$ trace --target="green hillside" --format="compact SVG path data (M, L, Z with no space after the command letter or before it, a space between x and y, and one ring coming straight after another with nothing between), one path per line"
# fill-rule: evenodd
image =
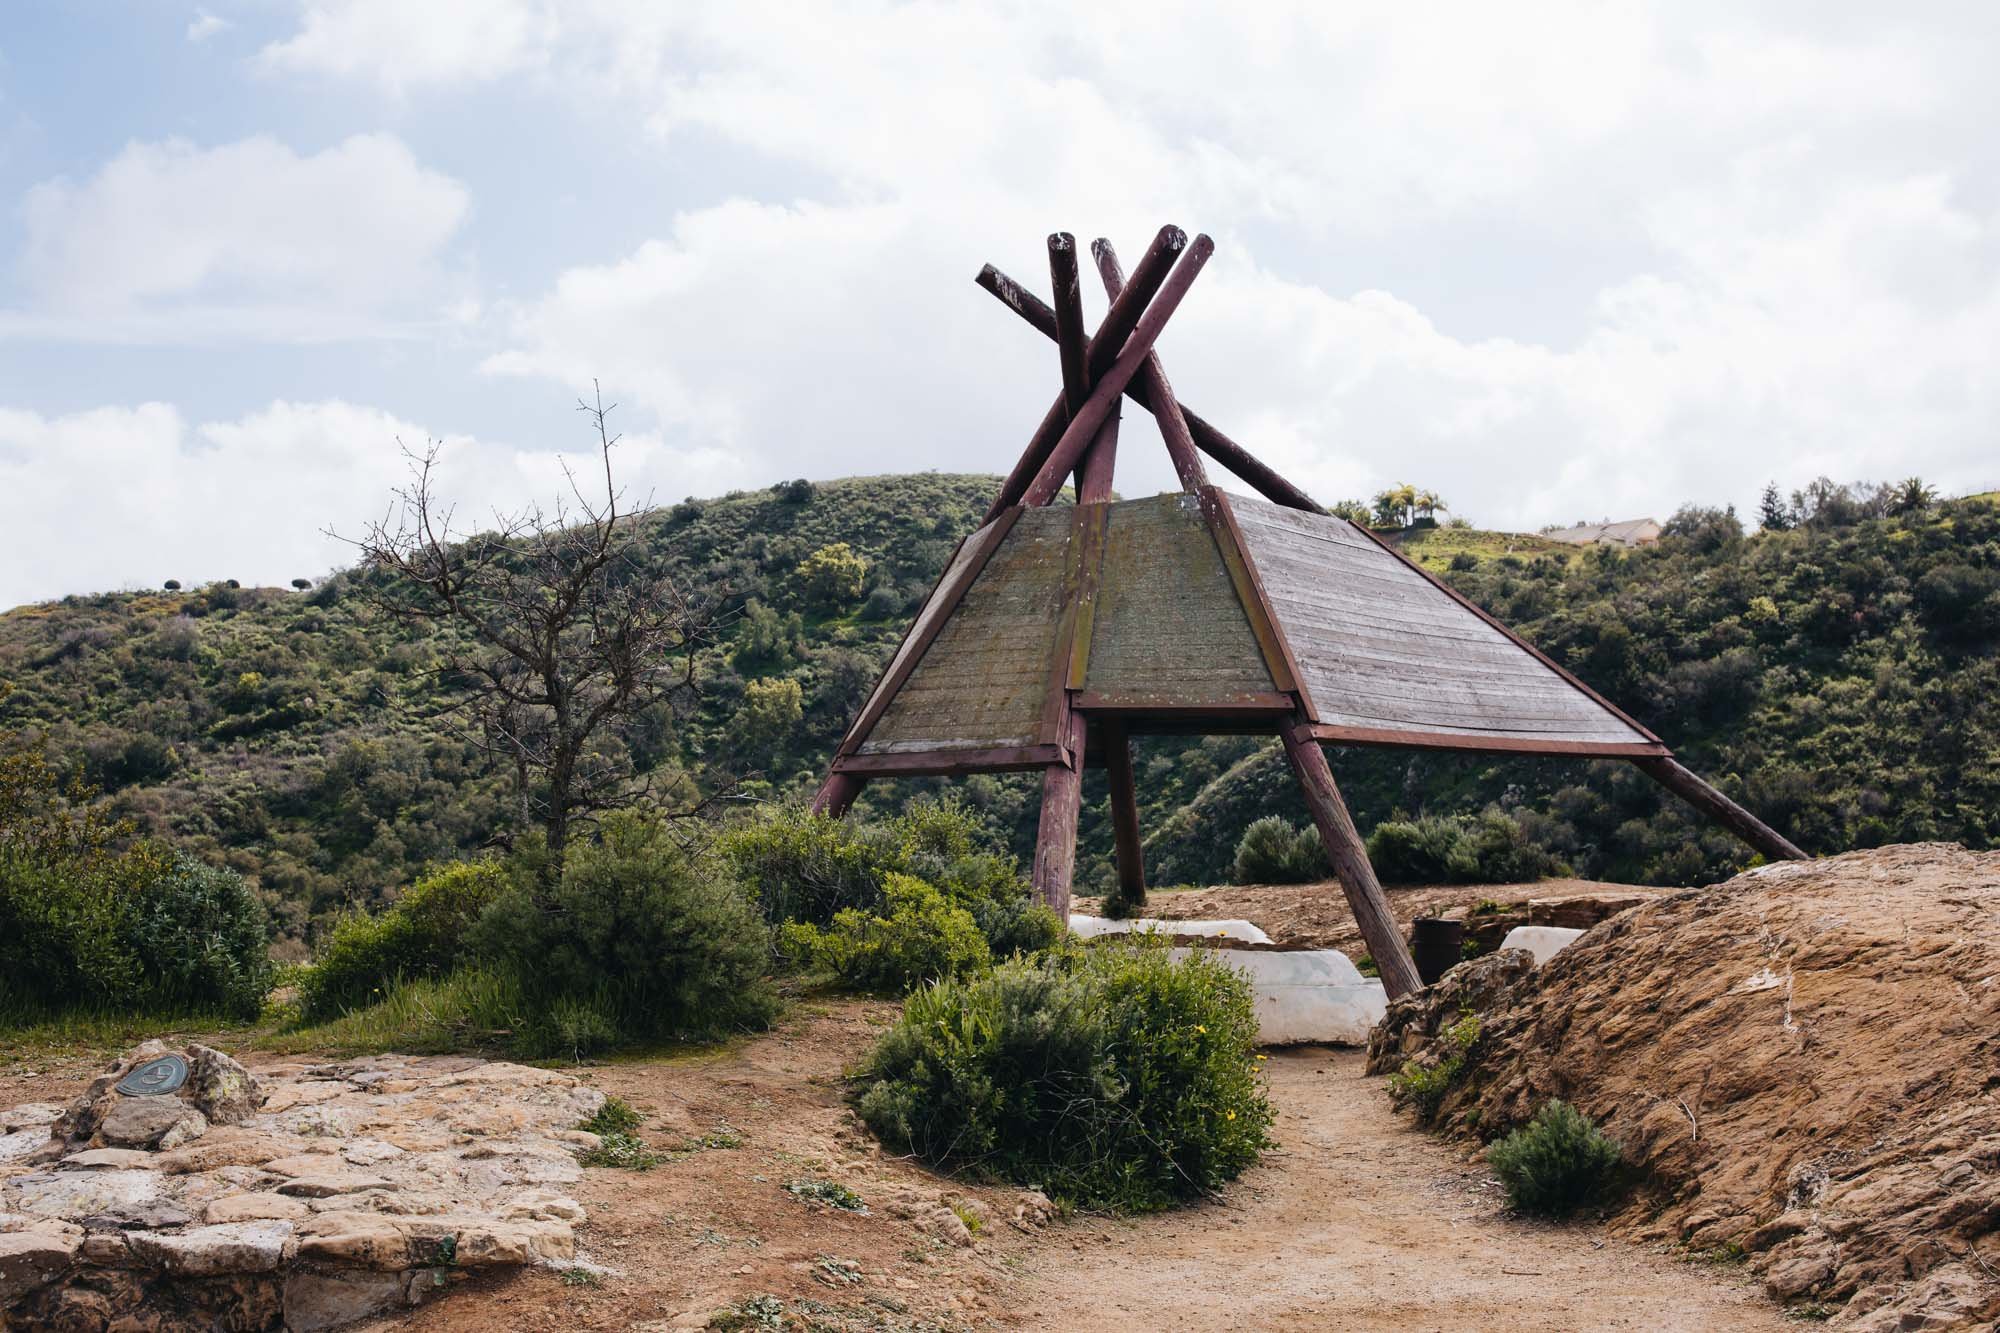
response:
M2000 508L1970 499L1848 524L1742 537L1722 514L1684 514L1659 546L1635 552L1560 547L1536 537L1444 528L1409 533L1411 552L1625 707L1809 850L1939 836L1987 847L2000 831L2000 751L1991 704L2000 697ZM252 880L294 946L337 911L390 897L424 866L503 837L514 827L510 781L426 714L438 644L374 618L349 571L310 591L229 588L72 598L0 614L0 727L46 735L52 755L153 831ZM850 480L680 504L660 514L647 538L652 557L722 617L696 707L648 716L611 742L632 765L710 792L733 782L744 799L804 795L950 551L990 498L992 478L927 474ZM1693 821L1627 766L1352 750L1334 759L1364 829L1388 815L1502 806L1580 872L1656 882L1708 881L1741 865L1744 848ZM1155 883L1223 878L1243 826L1262 813L1304 814L1269 744L1236 738L1143 740L1138 773ZM983 778L956 785L1023 854L1032 836L1038 785L1029 778ZM1085 887L1108 880L1101 776L1088 781L1080 876ZM863 805L889 809L935 781L871 786Z

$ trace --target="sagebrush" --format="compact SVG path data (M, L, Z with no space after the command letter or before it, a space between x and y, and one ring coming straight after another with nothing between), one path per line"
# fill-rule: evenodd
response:
M1609 1199L1618 1186L1622 1157L1621 1145L1603 1133L1593 1121L1562 1100L1546 1102L1528 1124L1488 1147L1486 1161L1505 1187L1510 1205L1520 1211L1549 1216L1564 1216Z

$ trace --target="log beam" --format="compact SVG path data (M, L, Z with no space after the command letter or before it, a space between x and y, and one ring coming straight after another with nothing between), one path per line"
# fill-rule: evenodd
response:
M1362 935L1377 966L1388 998L1392 1000L1421 986L1417 970L1367 856L1364 845L1337 786L1322 749L1301 718L1280 729L1287 756L1305 794L1327 854Z
M1084 743L1084 720L1079 713L1065 709L1062 725L1076 763L1051 763L1045 770L1032 879L1033 894L1038 902L1050 908L1065 924L1068 920L1075 860L1077 831L1081 809L1081 759Z
M1325 512L1321 505L1196 412L1181 403L1181 410L1196 446L1274 504L1315 513ZM978 283L1019 315L1023 320L1053 339L1056 335L1055 314L1049 306L1006 275L989 265L978 277ZM1133 384L1126 392L1142 406L1154 410L1143 384ZM1143 271L1135 266L1130 282L1138 283Z
M1080 410L1089 393L1088 344L1081 298L1081 283L1075 238L1069 233L1057 232L1047 237L1057 328L1057 341L1065 410L1070 417ZM1090 453L1087 449L1075 472L1075 489L1080 502Z
M1156 352L1149 352L1142 362L1134 382L1151 404L1165 444L1183 490L1196 493L1208 484L1197 447ZM1115 301L1125 286L1124 274L1109 240L1099 238L1092 246L1108 298ZM1061 311L1058 307L1058 334L1061 330Z
M845 815L865 784L866 778L857 774L831 771L815 795L810 807L811 813L839 820Z
M1162 228L1134 270L1125 295L1113 304L1089 345L1087 361L1092 381L1108 369L1189 241L1184 231L1171 225ZM981 523L992 520L1000 511L1018 502L1056 444L1069 418L1064 395L1059 394L1006 479ZM977 276L976 282L1015 310L1046 312L1050 337L1056 337L1055 312L1037 296L988 264Z
M1641 771L1732 832L1749 845L1773 860L1808 860L1809 855L1669 755L1634 759L1634 763Z
M1096 382L1083 407L1074 415L1021 498L1024 506L1033 507L1049 503L1143 364L1153 345L1212 253L1215 243L1205 235L1199 235L1188 247L1110 366Z
M1122 724L1106 720L1099 725L1100 741L1105 757L1112 819L1118 896L1124 903L1134 906L1145 903L1146 895L1142 845L1130 737Z

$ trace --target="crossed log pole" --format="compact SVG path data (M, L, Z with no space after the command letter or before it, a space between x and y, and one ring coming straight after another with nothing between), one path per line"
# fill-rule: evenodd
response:
M1053 307L989 264L975 281L1057 344L1062 387L983 518L981 528L1016 508L1049 505L1073 477L1078 507L1108 503L1118 442L1120 399L1128 396L1154 415L1183 490L1200 495L1207 483L1202 454L1221 464L1274 504L1323 514L1311 498L1176 398L1153 345L1214 250L1212 240L1162 227L1127 279L1109 242L1100 238L1091 247L1110 305L1095 334L1085 338L1076 240L1065 232L1048 237ZM1301 708L1277 728L1335 874L1392 999L1420 985L1415 967L1322 748ZM1045 766L1033 880L1037 899L1068 916L1087 729L1067 690L1069 638L1066 634L1051 681L1047 733L1059 757ZM1130 740L1123 722L1106 716L1097 727L1098 750L1109 772L1118 882L1128 902L1143 899L1144 876ZM1641 770L1773 859L1806 859L1801 850L1665 753L1633 759ZM813 809L837 818L848 809L866 780L861 774L835 769L820 788ZM1595 698L1593 691L1421 568L1420 573ZM899 682L893 664L845 745L856 741ZM973 578L933 593L954 605ZM927 639L898 654L905 677ZM1078 590L1066 589L1065 624L1073 624ZM1202 508L1211 525L1225 521L1206 502Z

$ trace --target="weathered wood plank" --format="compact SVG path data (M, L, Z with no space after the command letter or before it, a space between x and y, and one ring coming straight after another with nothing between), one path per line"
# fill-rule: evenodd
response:
M1243 542L1314 703L1318 721L1368 733L1488 733L1504 741L1643 745L1655 740L1505 629L1346 521L1231 497Z
M1191 705L1277 691L1230 577L1193 495L1169 494L1110 506L1091 638L1082 681L1072 672L1071 683L1097 694L1138 696Z
M1656 742L1620 743L1502 735L1489 731L1451 733L1405 729L1387 729L1323 723L1312 726L1313 735L1322 742L1348 746L1411 748L1505 754L1532 754L1584 758L1630 758L1653 757L1665 753L1665 747Z
M1072 511L1066 507L1021 510L1012 528L999 543L899 688L859 752L880 753L927 749L976 748L1039 741L1044 700L1061 607L1061 587L1070 544Z

